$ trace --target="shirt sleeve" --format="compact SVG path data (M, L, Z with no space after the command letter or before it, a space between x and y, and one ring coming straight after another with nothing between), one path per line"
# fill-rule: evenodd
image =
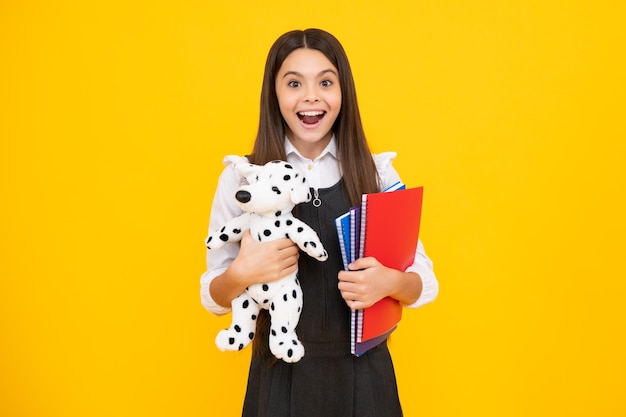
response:
M222 227L227 221L242 214L242 210L238 207L233 198L236 190L243 181L243 177L235 171L232 164L236 162L247 162L247 158L236 156L227 156L224 160L225 167L219 178L213 201L209 224L209 230L215 230ZM227 314L232 309L218 305L212 298L209 290L212 280L223 273L238 254L239 250L239 242L227 244L219 250L211 251L207 249L206 254L207 269L202 275L200 281L201 288L200 292L202 305L209 311L217 315Z
M426 254L420 239L418 240L418 244L414 261L412 265L407 268L406 272L412 272L416 273L420 276L422 283L422 291L419 298L413 303L409 305L404 306L408 308L417 308L435 300L438 294L439 288L438 282L433 269L433 264L429 257Z
M395 169L392 164L393 161L398 154L395 152L383 152L385 153L375 154L372 155L375 163L376 168L378 172L380 183L380 190L384 190L399 181L400 181L400 177L398 173Z
M438 294L439 288L438 281L434 272L432 260L426 254L424 247L419 239L413 264L404 271L417 273L420 277L422 282L422 291L419 298L413 303L409 305L404 306L408 308L416 308L429 303L435 300ZM394 184L400 180L400 176L393 166L392 163L397 155L395 152L386 152L373 155L374 161L378 171L381 183L379 188L382 190Z

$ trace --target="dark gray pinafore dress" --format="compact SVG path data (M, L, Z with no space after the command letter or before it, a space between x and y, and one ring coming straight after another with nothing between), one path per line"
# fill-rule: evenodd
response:
M318 190L322 205L317 209L311 202L297 206L298 217L315 229L329 254L329 260L320 262L301 252L299 259L299 278L303 291L303 310L296 331L305 348L305 355L298 363L290 364L275 359L268 349L266 354L253 353L242 417L391 417L402 416L392 361L385 342L359 358L350 354L350 311L339 292L337 274L343 268L334 219L349 210L350 204L341 182L332 187Z

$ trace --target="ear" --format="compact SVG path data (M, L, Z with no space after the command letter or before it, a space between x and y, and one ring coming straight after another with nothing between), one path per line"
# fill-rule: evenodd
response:
M296 204L307 202L311 200L311 195L310 190L305 180L303 182L295 186L291 190L291 201Z
M247 179L248 183L253 183L255 178L256 174L261 170L262 166L252 164L248 163L237 163L233 165L234 169L242 175Z

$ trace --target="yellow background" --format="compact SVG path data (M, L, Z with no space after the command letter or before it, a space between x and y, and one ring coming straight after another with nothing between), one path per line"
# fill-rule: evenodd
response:
M220 353L213 344L217 331L229 323L230 317L217 318L204 311L199 302L199 277L204 269L204 240L213 191L224 154L249 152L257 124L259 92L265 55L277 35L294 28L321 27L333 32L344 44L353 67L366 131L374 151L398 150L396 165L406 183L426 186L422 238L436 266L442 292L435 304L407 313L391 343L406 416L626 416L624 319L626 315L624 167L626 152L625 117L624 3L619 1L357 1L330 3L203 1L32 1L0 3L0 228L0 416L239 416L250 352Z

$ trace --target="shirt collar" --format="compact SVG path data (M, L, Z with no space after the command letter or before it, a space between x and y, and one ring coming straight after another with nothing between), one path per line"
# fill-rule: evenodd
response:
M334 133L329 143L326 147L315 160L319 160L329 154L334 158L337 159L337 148L336 141ZM303 160L308 161L309 159L302 156L299 152L288 139L286 136L284 144L287 157L292 154Z

